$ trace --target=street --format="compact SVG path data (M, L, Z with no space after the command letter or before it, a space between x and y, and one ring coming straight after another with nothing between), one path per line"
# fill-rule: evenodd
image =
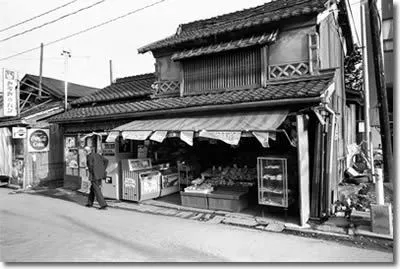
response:
M110 208L105 211L85 207L79 204L52 198L27 194L9 194L12 190L0 188L0 230L1 260L7 262L393 262L393 253L351 247L332 242L277 233L265 232L224 225L198 222L192 220L146 214Z

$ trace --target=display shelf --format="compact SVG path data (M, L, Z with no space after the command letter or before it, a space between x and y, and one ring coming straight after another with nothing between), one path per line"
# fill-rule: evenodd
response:
M259 204L263 205L267 205L287 208L289 204L289 198L288 200L289 192L288 188L287 167L287 158L263 157L259 157L257 160L258 184L258 196Z

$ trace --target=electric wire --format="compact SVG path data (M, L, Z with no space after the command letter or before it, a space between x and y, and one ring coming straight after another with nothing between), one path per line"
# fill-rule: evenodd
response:
M74 0L67 3L50 10L43 13L35 16L31 18L25 20L18 23L14 24L2 29L0 29L0 32L3 32L7 30L11 29L28 22L43 16L55 11L62 8L67 6L73 3L78 1L79 0Z
M63 37L47 43L42 45L47 46L48 46L59 42L70 38L84 33L100 27L110 23L128 16L156 5L160 4L168 0L160 0L160 1L153 3L126 13L122 15L106 21L102 23L95 25L80 31ZM41 48L38 46L33 48L32 48L3 58L0 58L0 61L2 61L21 55Z
M12 35L6 38L0 40L0 42L3 42L22 35L35 30L39 29L43 27L54 23L71 16L83 11L94 7L106 1L107 0L101 0L97 2L88 6L82 8L70 13L64 15L53 20L34 27L26 30L22 32Z

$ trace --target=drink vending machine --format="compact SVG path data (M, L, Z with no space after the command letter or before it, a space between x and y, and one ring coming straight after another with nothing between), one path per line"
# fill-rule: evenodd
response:
M161 174L158 170L153 168L151 163L151 159L126 159L121 161L121 165L122 173L121 177L122 185L122 199L132 201L141 201L156 198L160 196L161 190Z

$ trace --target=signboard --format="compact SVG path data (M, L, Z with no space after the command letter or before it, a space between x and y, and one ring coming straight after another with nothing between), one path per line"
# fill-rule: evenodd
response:
M12 137L15 139L23 139L27 137L27 129L24 127L12 127Z
M49 146L50 142L49 135L49 130L47 129L38 129L34 128L32 129L28 129L28 152L40 152L49 151Z
M18 79L18 73L7 69L3 69L3 104L4 116L8 117L9 116L17 116L18 112L18 97L17 93Z

